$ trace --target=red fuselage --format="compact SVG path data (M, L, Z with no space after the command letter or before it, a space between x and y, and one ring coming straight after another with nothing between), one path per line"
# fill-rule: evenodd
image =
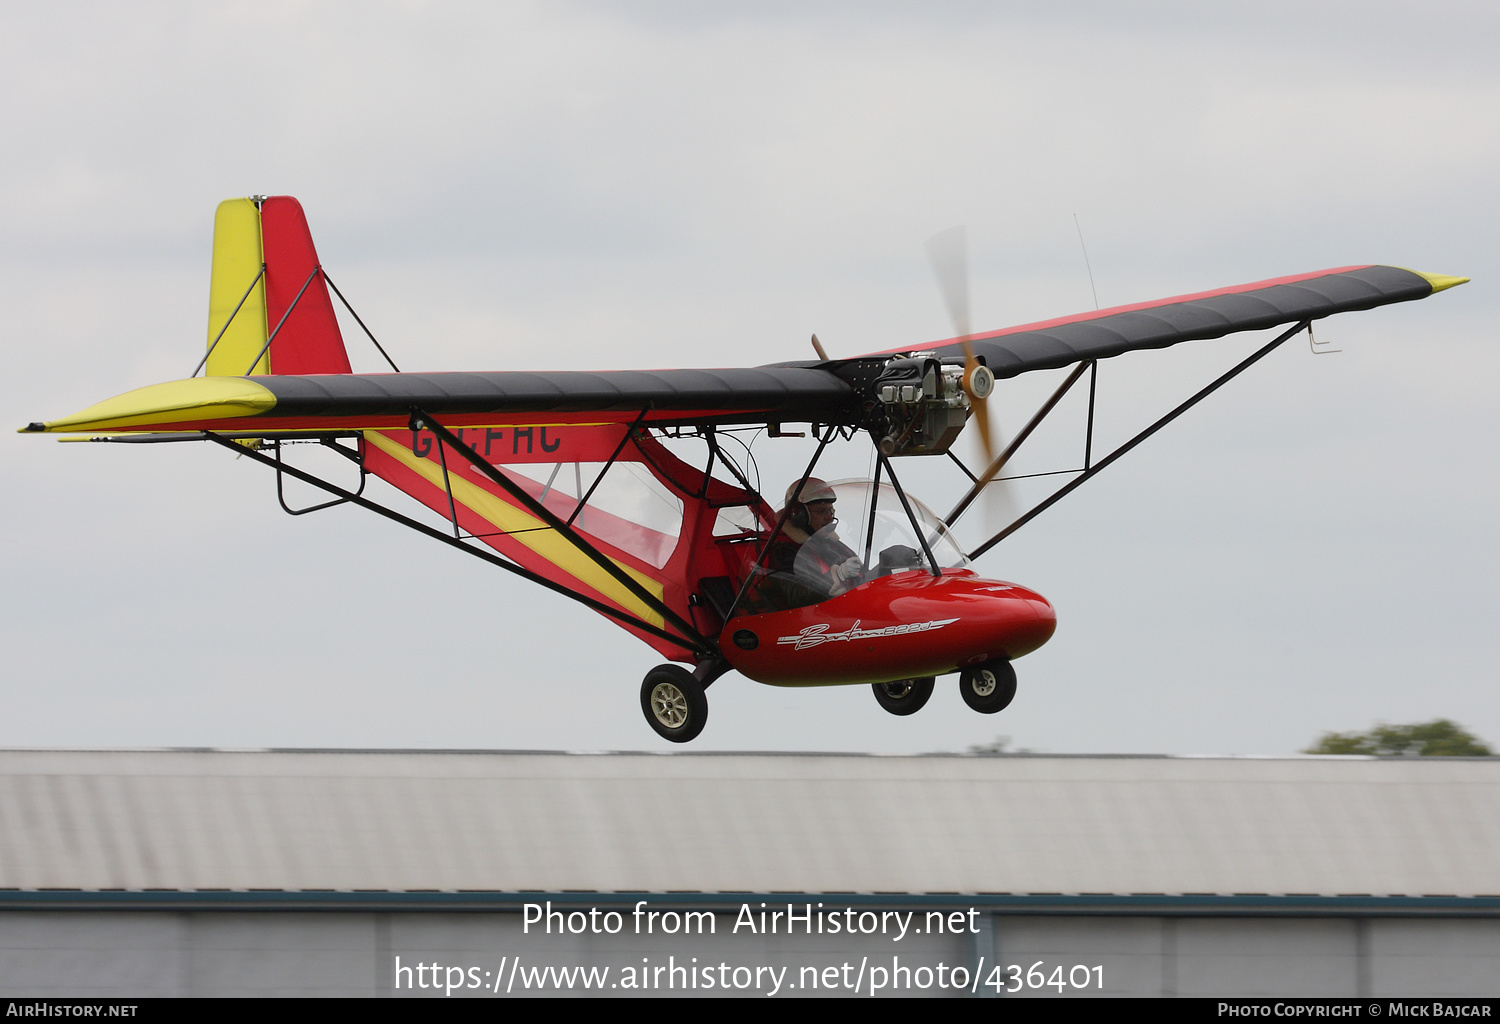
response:
M1051 637L1057 624L1054 609L1043 596L1015 584L980 578L970 569L947 569L939 578L919 569L878 578L822 603L788 610L734 617L722 632L719 646L734 669L761 683L794 686L870 683L945 674L1001 657L1015 659L1038 648Z

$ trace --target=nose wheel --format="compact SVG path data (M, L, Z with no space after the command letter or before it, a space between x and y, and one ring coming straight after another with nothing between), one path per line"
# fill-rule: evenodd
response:
M872 684L875 698L882 708L893 715L904 716L913 714L922 708L933 693L935 682L933 677L924 677Z
M708 707L704 688L690 671L673 664L665 664L653 669L646 675L641 688L641 707L648 723L662 737L672 742L685 743L697 737L706 723Z
M960 689L963 700L971 709L984 714L997 713L1009 705L1014 697L1017 686L1016 674L1008 659L1002 658L963 670L960 676Z

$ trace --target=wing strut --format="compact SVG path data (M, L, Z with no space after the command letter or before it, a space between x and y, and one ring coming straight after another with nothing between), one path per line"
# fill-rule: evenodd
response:
M1032 417L1025 427L978 478L974 479L974 484L944 520L950 528L977 497L985 486L991 482L1019 448L1073 386L1085 370L1096 362L1091 361L1080 363Z
M935 577L939 577L943 574L934 556L922 525L915 515L904 491L898 481L888 457L875 445L879 464L883 464L916 536L928 561L931 573Z
M1292 326L1119 447L1097 463L1086 467L1077 477L968 554L969 560L974 560L1008 537L1041 513L1175 419L1183 413L1292 337L1311 326L1311 320L1303 320ZM1090 442L1092 438L1093 393L1091 386L1090 417Z
M724 620L727 624L749 589L776 539L785 525L793 502L787 501L777 519L774 527L752 566L747 573L739 591L724 615ZM820 442L804 473L790 494L800 496L801 490L811 476L812 472L826 447L836 434L836 429L830 426Z
M714 459L727 468L730 473L737 479L747 493L759 502L764 503L764 496L750 483L745 474L722 449L717 441L716 432L710 423L706 433L706 438ZM706 479L704 486L704 496L706 496L710 481ZM711 460L709 468L710 473L713 465Z
M871 557L873 553L873 539L876 523L876 515L878 506L879 490L884 463L878 454L877 446L877 457L871 489L871 498L866 535L863 547L863 562L865 573L871 569Z
M709 653L706 646L673 634L635 616L572 590L499 556L469 545L434 528L290 465L273 460L255 449L242 446L233 438L207 431L197 434L185 434L165 440L181 441L194 440L208 440L334 495L343 500L369 510L580 603L601 614L697 654Z
M589 501L609 470L615 463L635 430L644 419L650 406L644 406L640 413L624 433L616 448L586 492L578 499L578 503L566 522L566 526L570 529Z
M588 541L470 447L418 407L413 406L411 410L410 429L415 432L424 429L431 430L439 439L469 460L473 467L501 488L532 515L544 522L629 591L634 596L660 615L690 641L686 646L702 653L713 653L713 644L667 605L644 587Z

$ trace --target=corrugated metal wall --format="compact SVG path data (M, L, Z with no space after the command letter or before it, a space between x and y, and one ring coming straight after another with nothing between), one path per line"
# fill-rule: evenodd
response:
M0 751L0 994L34 996L221 994L435 995L459 979L454 994L673 991L751 993L850 994L851 988L906 994L1051 995L1081 995L1495 995L1500 964L1500 759L1237 759L1006 756L604 755L444 752ZM766 903L882 922L879 929L764 934L741 917ZM621 928L549 934L527 926L523 905L553 900L562 912L615 909ZM704 912L712 933L640 933L631 913L641 900L647 909ZM908 933L894 937L890 915L910 914ZM935 931L930 913L962 925Z
M1171 758L441 753L0 751L0 887L111 889L434 889L647 891L1241 893L1500 895L1500 759L1211 759Z

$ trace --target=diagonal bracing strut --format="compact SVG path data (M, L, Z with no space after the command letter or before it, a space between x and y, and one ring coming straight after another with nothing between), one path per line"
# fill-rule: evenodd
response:
M765 544L759 552L755 561L746 574L745 579L724 617L726 624L733 616L749 590L777 538L785 526L790 514L793 502L788 500L778 516ZM789 494L799 496L821 456L834 434L831 428L820 442L803 475Z
M644 604L659 614L686 638L691 641L694 649L710 650L713 642L703 636L659 598L648 590L565 522L554 514L445 427L435 421L418 407L412 406L410 427L413 431L430 429L439 439L469 460L473 467L498 486L532 515L541 520L607 573Z
M1089 466L1077 477L968 554L969 560L974 560L1011 535L1083 483L1114 462L1223 385L1301 331L1309 329L1311 320L1303 320L1292 326L1146 428L1097 463ZM1089 415L1092 422L1092 402Z
M184 441L191 440L208 440L334 495L343 500L378 514L573 600L617 621L700 655L712 653L708 646L675 635L636 616L584 595L488 551L467 544L434 528L290 465L281 464L252 448L245 448L228 436L204 431L160 440Z
M950 528L977 497L985 486L992 482L1021 446L1068 392L1086 369L1097 364L1092 361L1080 363L1039 409L1016 437L979 477L973 478L974 484L944 520Z

